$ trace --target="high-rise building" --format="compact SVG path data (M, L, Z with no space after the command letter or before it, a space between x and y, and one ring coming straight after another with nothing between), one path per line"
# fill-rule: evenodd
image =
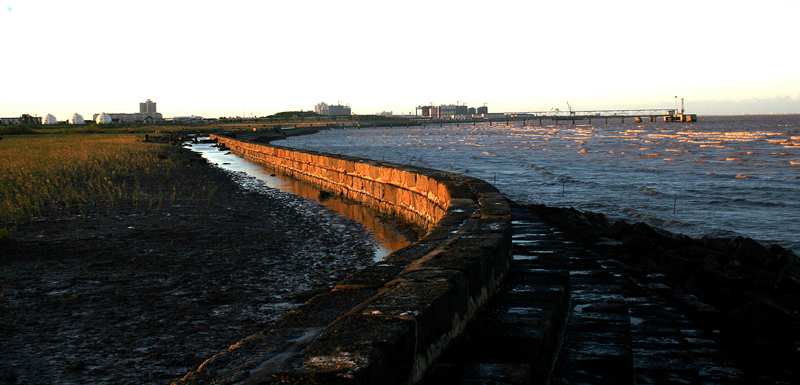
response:
M320 115L329 115L329 105L324 102L320 102L319 104L315 105L315 112Z
M150 114L155 113L157 112L156 105L157 104L149 99L148 98L146 102L139 103L140 107L140 113L146 114Z

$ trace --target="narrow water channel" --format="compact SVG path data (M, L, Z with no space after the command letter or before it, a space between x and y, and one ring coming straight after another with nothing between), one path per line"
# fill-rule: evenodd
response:
M372 233L378 244L374 259L378 262L391 253L412 243L411 239L399 231L397 226L376 211L366 206L343 199L337 195L328 194L313 185L278 174L267 167L226 151L221 151L212 143L191 143L191 149L200 154L211 163L226 170L234 172L240 172L264 182L266 186L314 200L322 205L362 224Z

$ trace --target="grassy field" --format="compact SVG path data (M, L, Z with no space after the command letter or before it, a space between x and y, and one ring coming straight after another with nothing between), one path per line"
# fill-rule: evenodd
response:
M0 229L10 229L16 225L44 215L48 216L80 213L86 210L110 210L123 203L129 206L144 208L166 208L177 198L195 198L210 199L215 187L183 189L179 175L186 162L186 157L180 155L180 147L156 143L144 143L144 134L94 134L74 132L4 136L0 142ZM5 232L0 230L0 239Z

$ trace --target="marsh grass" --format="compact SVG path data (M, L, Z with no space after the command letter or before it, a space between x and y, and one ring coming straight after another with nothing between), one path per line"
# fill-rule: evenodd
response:
M125 134L96 134L73 133L65 134L30 135L10 136L0 142L0 228L8 228L43 215L47 216L80 213L86 210L111 210L122 204L139 208L162 209L174 204L177 198L199 199L210 199L215 189L212 185L187 189L181 188L179 173L187 167L178 147L165 144L143 143L141 135Z

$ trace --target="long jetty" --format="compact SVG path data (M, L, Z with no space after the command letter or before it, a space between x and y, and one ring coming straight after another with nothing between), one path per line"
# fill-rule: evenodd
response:
M487 122L491 124L495 122L501 122L522 121L524 125L528 122L541 125L545 123L562 124L566 122L574 123L587 121L590 125L594 121L602 121L606 124L616 122L625 123L626 121L639 123L646 122L682 122L686 123L697 122L697 114L687 114L669 109L610 109L605 110L570 111L566 113L561 111L517 112L490 114L483 116L435 118L416 120L422 124L467 123Z

